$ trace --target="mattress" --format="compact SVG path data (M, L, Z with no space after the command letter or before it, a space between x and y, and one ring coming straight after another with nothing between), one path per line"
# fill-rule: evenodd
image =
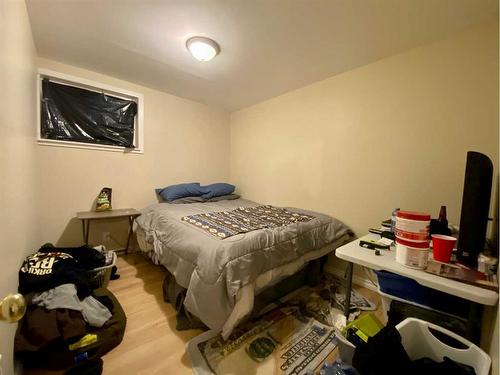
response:
M147 252L154 262L164 265L174 276L179 284L187 289L185 307L204 322L211 329L223 332L226 337L238 321L252 309L254 295L261 289L295 272L309 261L327 254L346 241L352 233L348 227L340 221L324 214L287 207L290 211L314 216L311 221L294 223L286 226L272 229L262 229L240 234L224 239L219 239L182 220L185 216L230 210L242 207L257 207L258 203L242 199L214 202L183 204L173 204L163 203L152 205L142 210L142 215L136 219L138 238L141 248Z

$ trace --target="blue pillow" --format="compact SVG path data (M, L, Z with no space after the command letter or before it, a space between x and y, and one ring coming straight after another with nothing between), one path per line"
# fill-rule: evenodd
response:
M232 194L235 190L235 186L230 184L224 183L217 183L209 185L203 186L201 188L203 191L202 197L206 199L212 199L210 198L226 195Z
M187 197L202 196L202 194L206 193L206 190L201 187L199 183L186 183L182 184L173 185L163 188L155 189L156 193L162 197L165 201L169 202L178 199Z

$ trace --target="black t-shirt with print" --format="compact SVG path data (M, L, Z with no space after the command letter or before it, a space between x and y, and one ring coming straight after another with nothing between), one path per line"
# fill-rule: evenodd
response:
M91 290L88 272L81 267L73 256L67 253L55 251L53 252L38 252L27 257L19 271L19 292L23 294L34 292L42 292L56 287L62 284L70 283L75 284L80 298L90 295Z
M71 255L77 262L79 267L89 271L95 268L101 267L105 265L105 257L102 253L91 247L86 245L78 247L56 247L48 245L43 245L38 251L39 253L58 252L65 253Z

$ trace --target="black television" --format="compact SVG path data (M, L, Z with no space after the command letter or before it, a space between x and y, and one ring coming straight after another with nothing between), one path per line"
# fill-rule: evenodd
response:
M460 220L459 235L457 245L457 257L460 262L472 268L476 268L479 253L483 252L485 245L491 195L493 172L493 164L489 157L481 153L473 151L468 151L467 156L462 203Z

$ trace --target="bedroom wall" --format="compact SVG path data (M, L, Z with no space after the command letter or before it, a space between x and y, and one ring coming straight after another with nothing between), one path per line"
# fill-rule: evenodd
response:
M17 273L23 259L39 241L37 215L37 202L35 198L36 182L36 159L35 139L33 129L36 114L35 97L35 50L25 4L22 0L0 0L0 94L0 213L1 217L0 236L1 240L0 253L2 272L0 279L0 298L17 291L18 281ZM13 337L17 325L0 322L0 353L3 357L1 364L4 374L13 374Z
M40 180L37 185L41 198L42 241L56 242L60 245L78 245L82 243L81 223L74 218L76 212L90 210L95 198L102 187L113 187L112 203L114 208L133 207L139 209L156 202L154 188L182 182L196 182L206 183L228 180L229 168L229 115L225 112L211 107L97 73L45 59L38 59L38 67L60 72L127 89L144 94L145 151L143 155L104 151L45 146L38 146ZM120 221L104 226L92 225L90 242L103 243L109 247L116 247L116 242L123 244L126 237L126 221ZM102 230L110 231L114 241L106 244L101 235Z
M461 206L466 150L476 150L489 155L496 167L498 159L498 43L497 24L460 34L454 38L412 50L333 77L231 114L231 177L245 197L276 204L298 206L326 212L340 218L361 235L387 218L395 207L427 211L436 216L441 205L446 205L450 222L458 224Z
M452 38L421 47L324 80L231 114L231 178L243 196L265 203L306 208L331 214L349 224L359 236L388 217L395 207L429 212L437 216L441 205L446 205L450 223L459 223L466 155L467 150L483 152L491 158L495 166L495 176L498 176L498 23L461 33ZM498 333L490 341L483 343L483 347L497 348ZM496 311L490 311L487 324L497 321ZM339 270L340 264L331 257L330 269ZM498 359L498 353L491 354Z

